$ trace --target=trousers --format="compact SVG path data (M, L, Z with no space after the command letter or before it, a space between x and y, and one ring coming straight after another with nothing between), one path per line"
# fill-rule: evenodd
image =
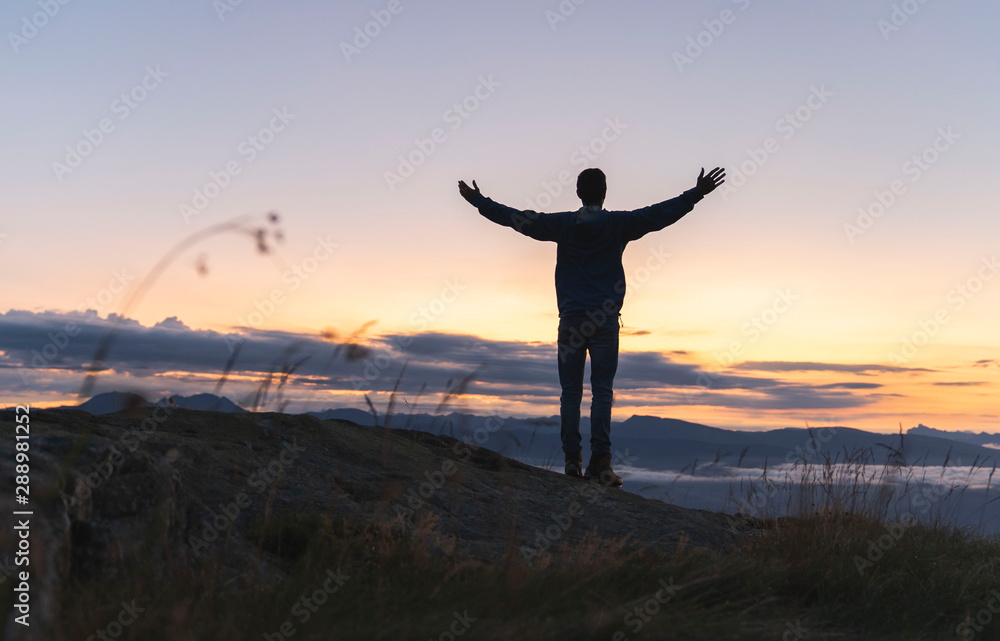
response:
M611 452L610 428L614 378L617 370L619 343L619 315L598 311L589 314L568 316L560 318L558 329L558 370L561 387L560 410L562 450L567 454L573 454L581 451L580 419L586 356L590 353L592 398L591 409L591 454L605 454Z

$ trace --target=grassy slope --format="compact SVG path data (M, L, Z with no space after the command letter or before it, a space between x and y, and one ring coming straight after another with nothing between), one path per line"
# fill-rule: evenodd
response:
M335 520L324 514L276 513L254 524L250 532L263 550L278 551L293 564L286 580L279 584L260 580L252 572L226 581L214 567L223 562L209 555L203 566L182 569L175 581L163 582L144 559L125 559L115 577L70 581L63 592L57 626L40 637L57 641L89 638L118 617L123 600L146 608L118 639L274 639L284 623L296 639L448 639L451 629L467 639L969 639L958 632L964 621L976 624L974 639L1000 638L1000 624L993 625L988 603L1000 585L1000 545L965 537L944 527L885 525L877 506L853 504L852 512L834 508L805 518L787 517L758 522L763 532L740 549L714 553L682 547L674 554L627 547L623 541L591 540L569 544L574 550L527 565L513 543L495 565L467 560L448 537L435 538L434 520L420 520L421 537L405 536L394 523ZM322 590L331 570L350 577L331 595ZM313 593L326 599L312 612L300 600ZM466 630L456 613L475 619ZM677 586L671 596L662 590L663 586Z
M806 632L805 638L953 639L965 616L975 617L986 605L999 581L1000 550L996 544L968 541L957 535L920 526L907 527L877 562L859 572L856 558L888 531L884 525L850 517L818 516L807 520L782 519L736 554L678 553L671 556L639 551L623 553L616 544L596 540L578 545L574 561L528 567L514 550L497 566L467 562L443 549L433 550L417 545L387 525L358 527L318 518L320 525L286 582L278 589L266 589L251 578L244 582L221 585L209 568L171 585L156 584L141 567L126 571L118 581L78 585L67 591L62 618L51 639L84 639L117 615L120 601L135 599L149 608L126 633L135 639L255 639L289 621L298 639L438 639L455 621L454 612L474 618L466 639L606 639L617 638L682 639L776 639L790 631ZM350 577L304 622L300 598L321 589L330 569ZM271 528L274 535L312 529L291 518ZM988 625L976 638L997 638L998 632ZM674 595L659 591L665 586L675 586Z

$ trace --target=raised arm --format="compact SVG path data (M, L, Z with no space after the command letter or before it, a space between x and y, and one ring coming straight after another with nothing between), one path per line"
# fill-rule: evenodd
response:
M717 167L706 175L703 167L695 187L672 199L622 215L622 221L625 240L631 241L640 238L648 233L660 230L675 223L692 210L697 203L706 195L713 191L724 182L725 170Z
M558 231L554 217L529 210L518 210L498 203L482 195L474 179L472 189L463 180L458 183L460 193L467 201L478 209L481 215L495 223L512 228L516 231L537 240L546 241L553 241L557 240Z

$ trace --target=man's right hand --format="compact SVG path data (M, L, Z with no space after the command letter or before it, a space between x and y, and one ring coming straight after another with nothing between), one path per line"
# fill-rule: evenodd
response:
M460 180L458 183L460 194L471 204L473 200L476 196L481 195L481 193L475 180L473 180L473 188L470 188L466 182Z
M697 191L703 196L707 195L713 191L724 182L725 174L725 170L717 167L706 176L704 168L702 168L696 184Z

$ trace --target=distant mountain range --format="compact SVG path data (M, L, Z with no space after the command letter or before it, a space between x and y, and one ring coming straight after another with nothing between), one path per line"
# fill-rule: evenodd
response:
M1000 449L1000 434L992 434L984 432L978 433L967 431L958 431L950 432L936 429L919 424L918 426L908 430L907 434L913 434L946 438L955 441L980 445L993 449Z
M227 398L206 393L189 396L180 396L164 397L154 403L148 401L141 395L129 392L108 392L99 394L76 406L63 406L49 409L73 409L85 411L94 415L108 414L134 407L144 407L156 405L163 406L173 405L180 408L197 410L229 412L247 412Z
M757 432L721 429L680 420L646 416L634 416L612 425L612 438L617 455L627 465L655 470L696 470L703 475L733 467L757 468L788 463L822 464L828 459L835 463L868 451L872 463L899 462L914 466L967 465L992 465L1000 453L1000 434L949 432L920 425L907 431L904 436L877 433L846 427L833 427L816 429L786 428ZM537 465L562 465L558 416L533 418L491 417L457 413L435 415L423 414L378 416L378 425L446 434L493 449L513 458ZM165 397L153 404L131 393L111 392L97 395L78 406L57 409L78 409L97 415L115 412L129 407L171 404L179 408L226 412L247 412L227 398L208 394ZM370 426L377 424L372 413L357 409L342 408L307 413L322 420L339 419ZM581 422L585 452L589 436L589 421L584 417Z

